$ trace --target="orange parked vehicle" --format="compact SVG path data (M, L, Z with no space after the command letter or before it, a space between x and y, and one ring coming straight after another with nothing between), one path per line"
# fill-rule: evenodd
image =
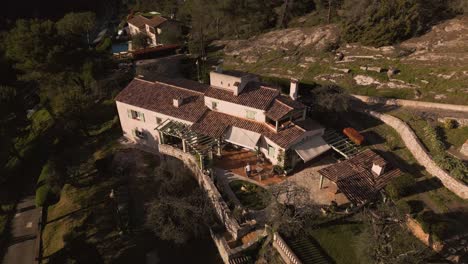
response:
M353 128L350 127L343 129L343 133L353 142L358 145L361 145L364 141L364 137L356 130Z

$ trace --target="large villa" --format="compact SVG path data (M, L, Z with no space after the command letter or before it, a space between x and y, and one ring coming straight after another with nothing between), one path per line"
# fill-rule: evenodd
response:
M142 77L135 78L116 98L118 111L124 136L130 140L157 149L159 144L169 144L196 155L202 165L215 156L222 156L225 148L234 148L246 150L268 160L271 164L280 166L286 170L292 168L300 162L308 162L331 148L322 137L325 129L321 125L307 117L307 108L298 100L298 81L291 80L289 95L283 95L278 89L262 85L256 76L242 72L217 70L210 73L210 86L189 80L158 78L158 80L149 80Z

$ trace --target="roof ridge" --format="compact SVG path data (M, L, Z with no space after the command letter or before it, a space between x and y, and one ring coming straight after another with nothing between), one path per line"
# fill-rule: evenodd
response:
M277 98L276 96L275 101L277 101L283 105L291 109L296 109L294 107L290 106L287 104L278 99L278 96Z
M276 129L273 128L269 126L264 122L259 121L246 118L238 116L231 115L217 111L209 110L210 112L219 113L223 115L227 115L229 117L233 118L237 118L248 122L252 122L257 124L261 126L261 127L265 127L271 130L273 131L271 132L277 133ZM231 126L233 126L232 124Z
M156 81L150 82L153 83L157 83L169 86L180 89L191 92L197 93L203 95L206 93L197 91L187 88L171 84L155 80Z

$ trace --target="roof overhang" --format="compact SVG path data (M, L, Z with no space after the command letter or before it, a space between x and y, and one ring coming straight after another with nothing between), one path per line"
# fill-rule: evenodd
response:
M322 154L330 149L330 146L324 141L322 137L317 135L313 137L306 141L300 143L294 146L293 147L293 148L296 152L304 161L305 162L307 162L318 156Z
M261 134L244 129L232 126L225 132L224 137L225 141L253 150L257 148L257 143L261 136Z

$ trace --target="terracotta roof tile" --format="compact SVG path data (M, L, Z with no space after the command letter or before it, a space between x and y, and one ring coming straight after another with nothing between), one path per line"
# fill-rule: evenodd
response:
M209 109L205 107L204 102L203 93L192 91L191 90L157 82L155 83L135 78L128 86L117 95L116 101L143 108L148 110L157 112L191 122L195 122ZM178 107L173 106L173 99L180 97L184 98L184 103Z
M269 128L266 124L254 121L232 116L223 113L211 111L208 111L198 122L192 125L191 129L205 135L218 138L221 137L230 126L234 126L261 134L276 143L281 147L286 148L299 139L304 134L304 130L294 125L280 131L276 132Z
M139 28L143 28L146 25L148 25L152 27L156 27L167 21L168 20L163 17L159 16L154 16L150 18L147 18L141 15L136 15L129 19L128 20L127 22Z
M355 203L360 203L370 201L393 177L397 177L402 172L397 168L387 167L382 175L378 176L371 171L373 162L383 160L383 158L373 151L368 149L349 159L344 161L319 170L319 173L330 180L336 183L338 187L345 195L349 200Z
M271 106L269 108L266 112L265 115L269 118L275 121L277 121L295 109L283 103L276 99L275 99Z
M231 91L224 90L219 88L209 87L206 92L205 96L241 105L263 110L267 110L273 100L279 95L279 91L276 89L262 86L257 82L249 82L239 95L235 96Z

